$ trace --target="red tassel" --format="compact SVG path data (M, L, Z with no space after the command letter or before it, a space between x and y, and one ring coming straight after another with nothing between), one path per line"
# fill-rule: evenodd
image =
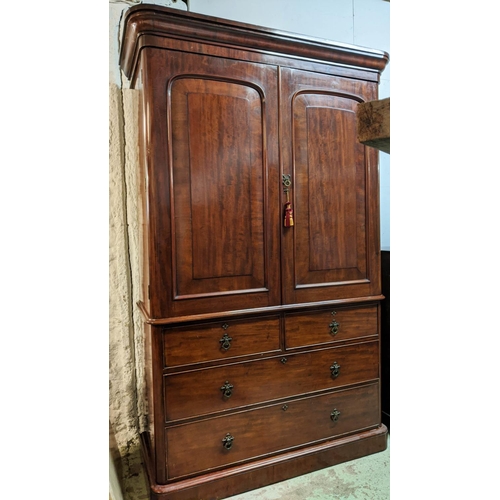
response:
M284 227L289 227L294 226L293 214L293 210L291 207L291 203L286 201L285 206Z

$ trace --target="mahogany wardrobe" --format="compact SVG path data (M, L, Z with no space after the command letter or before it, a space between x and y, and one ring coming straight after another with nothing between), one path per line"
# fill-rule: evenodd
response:
M379 342L381 301L378 152L356 141L356 108L359 103L377 99L380 74L388 62L387 53L142 3L127 10L120 60L121 69L140 94L139 126L141 191L144 216L140 237L143 245L142 298L138 305L145 320L149 429L141 435L152 500L219 499L386 449L387 429L381 422Z

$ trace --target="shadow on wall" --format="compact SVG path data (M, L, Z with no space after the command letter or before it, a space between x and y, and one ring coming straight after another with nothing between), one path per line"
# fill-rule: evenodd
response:
M127 482L130 477L137 476L141 461L139 433L144 430L146 423L147 404L145 395L143 322L140 313L134 305L140 298L140 288L135 285L141 264L140 256L139 221L142 216L140 207L134 202L139 183L137 127L138 113L138 91L129 89L122 89L114 83L110 83L109 90L109 417L110 491L112 480L119 484L127 499L133 498L127 492ZM115 500L120 500L119 492Z

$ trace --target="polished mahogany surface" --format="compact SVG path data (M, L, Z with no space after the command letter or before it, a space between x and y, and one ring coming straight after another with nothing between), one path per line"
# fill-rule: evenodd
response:
M385 52L282 31L219 18L152 5L144 4L130 8L126 15L120 65L127 77L132 79L141 49L146 46L163 46L168 43L168 39L191 40L190 50L195 51L207 51L211 49L202 45L208 43L216 47L224 47L252 52L246 58L251 58L252 53L270 53L279 57L299 59L299 65L306 65L308 60L321 61L352 67L370 76L374 81L389 61L389 56Z
M202 470L209 471L221 466L243 462L249 458L260 457L299 446L313 443L361 429L375 428L378 424L380 408L372 402L378 398L378 383L330 393L324 395L290 400L258 409L239 412L220 418L213 418L188 424L171 427L167 430L167 447L174 458L168 469L170 477L191 475ZM220 444L228 433L233 438L229 450Z
M165 396L165 416L167 422L213 413L222 412L241 407L299 395L337 388L378 378L378 360L379 356L378 341L364 344L358 344L273 357L266 357L266 359L243 362L167 375L164 380ZM221 389L226 384L231 385L231 393L228 397ZM332 376L333 365L338 367Z
M165 329L163 334L164 348L164 361L165 367L173 367L219 360L233 361L239 358L255 354L259 355L281 351L280 330L280 316L260 316L242 319L221 319L217 321L204 323L198 323L193 326L181 326Z
M286 344L286 350L310 346L330 344L336 344L347 340L378 335L378 305L369 305L361 307L334 307L306 312L298 312L285 314Z
M381 298L377 152L356 141L356 110L359 103L376 99L379 76L389 58L385 53L141 3L127 11L120 64L132 86L140 91L139 133L144 220L139 233L144 248L140 306L146 326L146 368L150 429L142 437L152 499L171 500L224 497L385 449L387 430L380 420L380 302Z

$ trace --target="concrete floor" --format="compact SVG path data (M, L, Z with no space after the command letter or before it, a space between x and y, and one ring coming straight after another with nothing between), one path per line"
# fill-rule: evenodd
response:
M390 500L390 442L388 438L388 446L385 451L298 477L279 483L231 497L232 500ZM144 474L140 462L135 465L131 464L132 475L127 479L124 500L149 500Z

